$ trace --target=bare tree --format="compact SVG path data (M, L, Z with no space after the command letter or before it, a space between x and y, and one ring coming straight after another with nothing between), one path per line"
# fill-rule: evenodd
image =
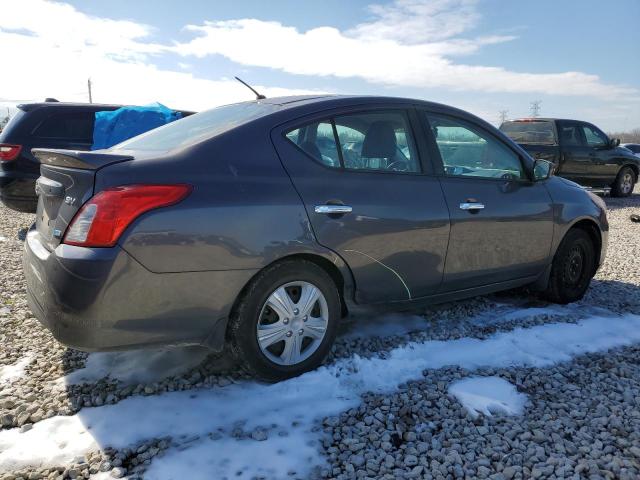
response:
M631 130L625 132L619 131L621 132L608 132L608 136L611 138L619 138L621 141L621 143L640 143L640 128L635 128Z

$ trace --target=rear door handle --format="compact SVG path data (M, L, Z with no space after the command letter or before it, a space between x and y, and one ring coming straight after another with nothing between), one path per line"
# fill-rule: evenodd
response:
M336 205L329 204L325 205L317 205L314 209L315 213L322 214L344 214L352 212L352 207L347 205Z
M460 203L459 208L462 210L480 210L485 208L485 205L481 203L477 202L462 202L464 203Z

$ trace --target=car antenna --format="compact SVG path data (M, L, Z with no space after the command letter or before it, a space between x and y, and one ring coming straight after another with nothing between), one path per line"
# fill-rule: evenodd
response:
M251 90L256 96L257 101L258 100L262 100L267 98L263 95L259 93L253 88L248 84L238 77L236 75L234 78Z

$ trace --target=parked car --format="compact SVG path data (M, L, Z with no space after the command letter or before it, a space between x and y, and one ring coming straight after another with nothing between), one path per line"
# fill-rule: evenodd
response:
M545 159L554 163L556 167L556 174L589 188L606 193L610 192L613 196L624 197L631 194L638 179L640 170L640 159L619 146L619 140L610 138L593 124L581 121L549 118L529 118L504 122L499 129L516 142L535 158Z
M114 105L58 102L54 99L48 99L44 102L18 105L18 111L0 134L0 200L5 206L18 211L35 213L37 205L37 197L35 193L35 182L40 174L40 163L31 151L34 147L57 148L75 150L90 150L93 144L95 113L100 112L117 110L123 105ZM179 112L184 115L193 112Z
M248 371L265 380L280 380L319 366L330 349L341 317L359 310L402 310L527 285L554 302L565 303L581 299L605 254L609 230L603 200L566 180L550 176L551 164L531 157L501 132L473 115L454 108L416 100L394 98L325 96L276 98L224 106L177 121L134 138L108 150L87 152L35 148L34 154L42 162L36 225L27 234L24 265L29 303L36 316L62 343L84 350L110 350L144 346L201 344L220 352L226 344Z
M640 156L640 144L628 143L627 143L619 145L624 148L625 148L630 151L636 156Z

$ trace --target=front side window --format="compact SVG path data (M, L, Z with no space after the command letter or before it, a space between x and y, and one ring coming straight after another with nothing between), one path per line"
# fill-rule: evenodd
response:
M598 130L592 127L587 125L583 125L583 130L588 147L602 147L607 146L608 140L604 134Z
M285 134L287 139L313 158L326 166L351 170L358 170L417 173L421 171L414 141L410 131L408 117L401 111L379 111L344 115L308 124L289 131Z
M427 114L427 120L433 134L443 162L445 174L451 176L463 176L485 178L508 179L526 179L527 177L517 154L510 149L495 137L483 129L465 121L451 117L435 114Z

